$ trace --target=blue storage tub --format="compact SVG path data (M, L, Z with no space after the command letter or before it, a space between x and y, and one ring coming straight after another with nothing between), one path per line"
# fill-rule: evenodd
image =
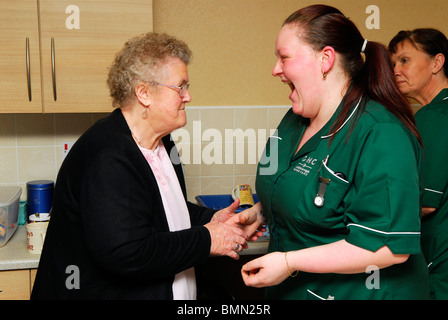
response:
M232 204L234 200L230 194L226 195L199 195L195 197L195 198L199 205L204 207L211 208L216 210L220 210L225 208ZM257 195L253 193L254 203L257 203L258 201ZM239 207L235 212L237 213L245 209L247 209L243 207Z

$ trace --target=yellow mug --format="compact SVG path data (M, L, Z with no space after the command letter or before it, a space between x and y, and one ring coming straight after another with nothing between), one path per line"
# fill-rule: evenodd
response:
M237 197L238 198L240 199L240 207L249 207L254 205L254 199L252 193L251 186L247 184L239 184L233 189L232 193L232 197L235 201Z

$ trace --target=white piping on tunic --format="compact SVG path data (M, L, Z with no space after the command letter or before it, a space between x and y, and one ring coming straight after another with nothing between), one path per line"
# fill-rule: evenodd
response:
M328 300L318 295L311 291L312 290L307 289L307 292L319 299L322 300Z
M435 190L427 188L424 188L425 191L434 192L435 193L442 194L443 196L444 193L440 191Z
M346 225L348 226L347 227L351 226L355 226L361 228L371 231L383 234L390 235L420 235L420 232L386 232L374 229L364 226L358 224L350 223Z
M362 99L362 96L361 98L356 106L350 115L343 124L339 127L337 131L329 135L323 136L321 136L321 139L325 139L330 137L341 130L348 122L354 114L358 108Z
M327 157L322 163L325 168L329 171L331 175L343 182L347 184L350 182L336 175L334 171L327 166L328 158L329 158L327 155Z

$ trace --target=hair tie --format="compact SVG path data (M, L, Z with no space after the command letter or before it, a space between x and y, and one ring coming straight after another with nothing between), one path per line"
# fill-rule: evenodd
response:
M363 45L361 49L361 53L364 53L368 42L368 39L365 39Z

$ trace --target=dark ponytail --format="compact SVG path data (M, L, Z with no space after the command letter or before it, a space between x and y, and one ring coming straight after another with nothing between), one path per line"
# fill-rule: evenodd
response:
M351 89L346 96L343 108L331 130L334 134L348 116L351 107L366 95L383 105L400 120L417 138L421 144L421 139L416 127L414 116L408 100L402 95L397 86L394 76L393 67L388 50L380 43L368 41L365 46L364 53L360 53L364 46L365 40L354 23L343 15L340 11L332 7L324 5L314 5L298 10L285 20L284 25L296 24L305 30L302 36L305 41L318 52L327 46L333 47L342 57L341 63L347 74L351 79Z

